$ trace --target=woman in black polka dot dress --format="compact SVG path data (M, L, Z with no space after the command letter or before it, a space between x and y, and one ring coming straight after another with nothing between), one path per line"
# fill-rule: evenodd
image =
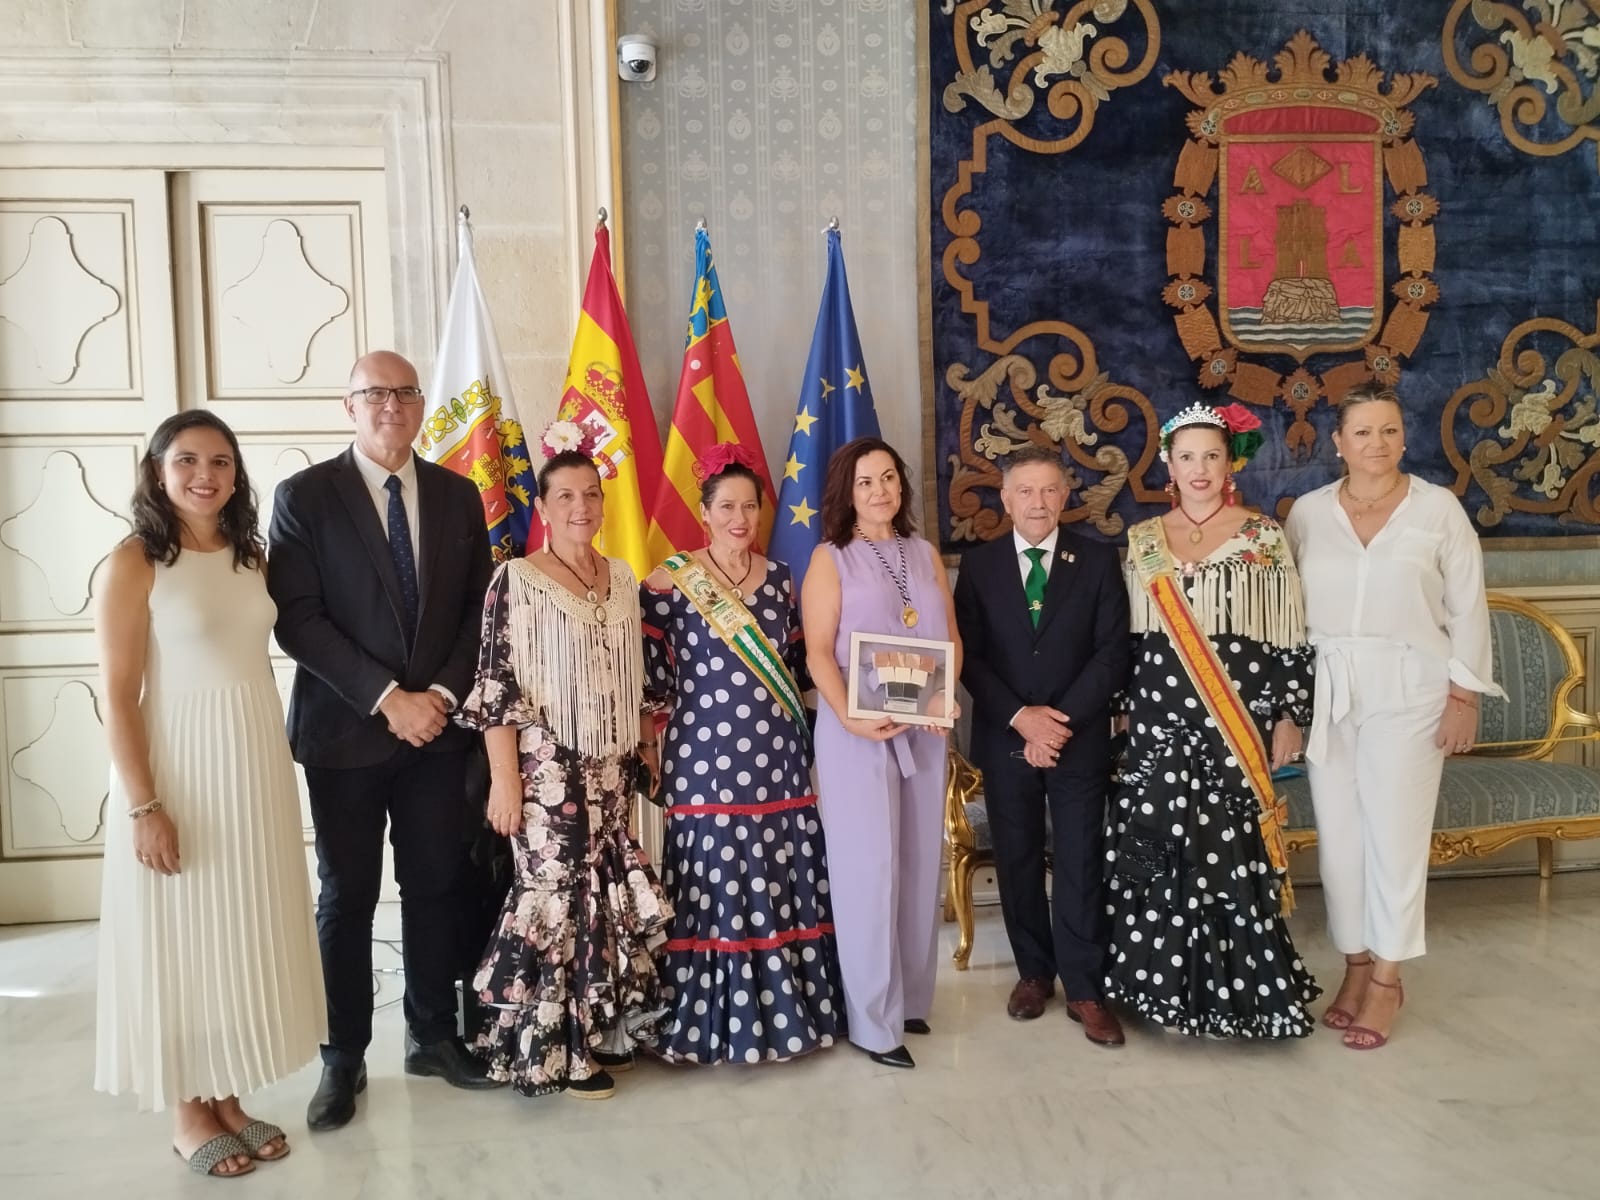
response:
M1160 546L1193 617L1258 731L1273 768L1299 759L1300 727L1310 723L1313 656L1305 635L1299 579L1278 523L1235 506L1230 462L1240 465L1237 434L1222 411L1195 405L1163 428L1162 453L1173 475L1174 510L1130 531L1129 581L1134 637L1134 674L1129 693L1128 742L1108 832L1110 938L1106 994L1172 1031L1216 1037L1277 1038L1307 1036L1315 1025L1304 1006L1321 993L1295 951L1282 910L1286 875L1273 867L1260 822L1260 802L1172 641L1138 569L1139 549Z
M659 970L670 1007L655 1049L668 1060L691 1063L780 1061L833 1044L843 1021L822 831L811 786L809 736L755 669L736 652L685 590L754 622L793 680L803 671L804 653L788 568L751 551L760 520L760 478L737 456L725 452L705 477L701 506L711 545L692 555L676 556L647 580L641 591L648 691L672 707L661 756L663 787L669 808L662 877L675 911Z

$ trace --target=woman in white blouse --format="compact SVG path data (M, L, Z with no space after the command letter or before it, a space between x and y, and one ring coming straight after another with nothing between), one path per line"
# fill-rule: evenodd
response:
M1352 1049L1376 1049L1386 1043L1402 999L1400 963L1424 954L1424 896L1432 828L1444 755L1470 751L1475 738L1480 694L1503 695L1492 680L1490 633L1480 550L1475 533L1454 494L1400 470L1405 431L1399 398L1392 389L1365 383L1352 389L1339 404L1334 444L1349 470L1345 477L1297 500L1285 526L1304 583L1308 631L1318 653L1314 713L1307 757L1318 831L1320 867L1331 938L1347 959L1344 981L1322 1020Z

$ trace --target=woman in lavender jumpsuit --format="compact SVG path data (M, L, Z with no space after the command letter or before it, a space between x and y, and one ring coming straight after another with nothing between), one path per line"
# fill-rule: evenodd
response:
M820 512L823 541L810 561L803 584L802 611L809 666L820 697L815 741L820 814L828 847L830 885L850 1040L884 1066L914 1067L902 1034L927 1032L936 971L938 882L946 766L946 739L935 729L849 717L844 672L853 631L957 642L957 657L948 669L959 676L959 644L948 581L935 548L912 533L913 497L902 458L877 438L859 438L840 449L830 462Z

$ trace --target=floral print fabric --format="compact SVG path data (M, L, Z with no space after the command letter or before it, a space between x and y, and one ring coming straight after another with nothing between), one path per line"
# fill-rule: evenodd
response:
M502 914L471 984L479 998L496 1015L472 1046L488 1062L490 1075L531 1096L562 1090L569 1080L587 1080L597 1069L592 1055L604 1037L613 1053L653 1039L665 1008L652 954L662 942L673 912L653 872L627 832L636 756L586 756L556 742L541 714L525 702L509 666L509 632L502 576L497 576L486 601L485 636L476 683L458 719L468 727L517 726L524 828L511 839L515 874Z

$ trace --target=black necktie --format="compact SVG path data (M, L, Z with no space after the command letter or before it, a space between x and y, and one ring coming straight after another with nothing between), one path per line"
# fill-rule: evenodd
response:
M419 603L419 585L409 526L401 493L402 481L397 475L390 475L384 484L389 495L387 518L389 548L400 585L406 620L405 632L408 645L414 636L417 622Z

